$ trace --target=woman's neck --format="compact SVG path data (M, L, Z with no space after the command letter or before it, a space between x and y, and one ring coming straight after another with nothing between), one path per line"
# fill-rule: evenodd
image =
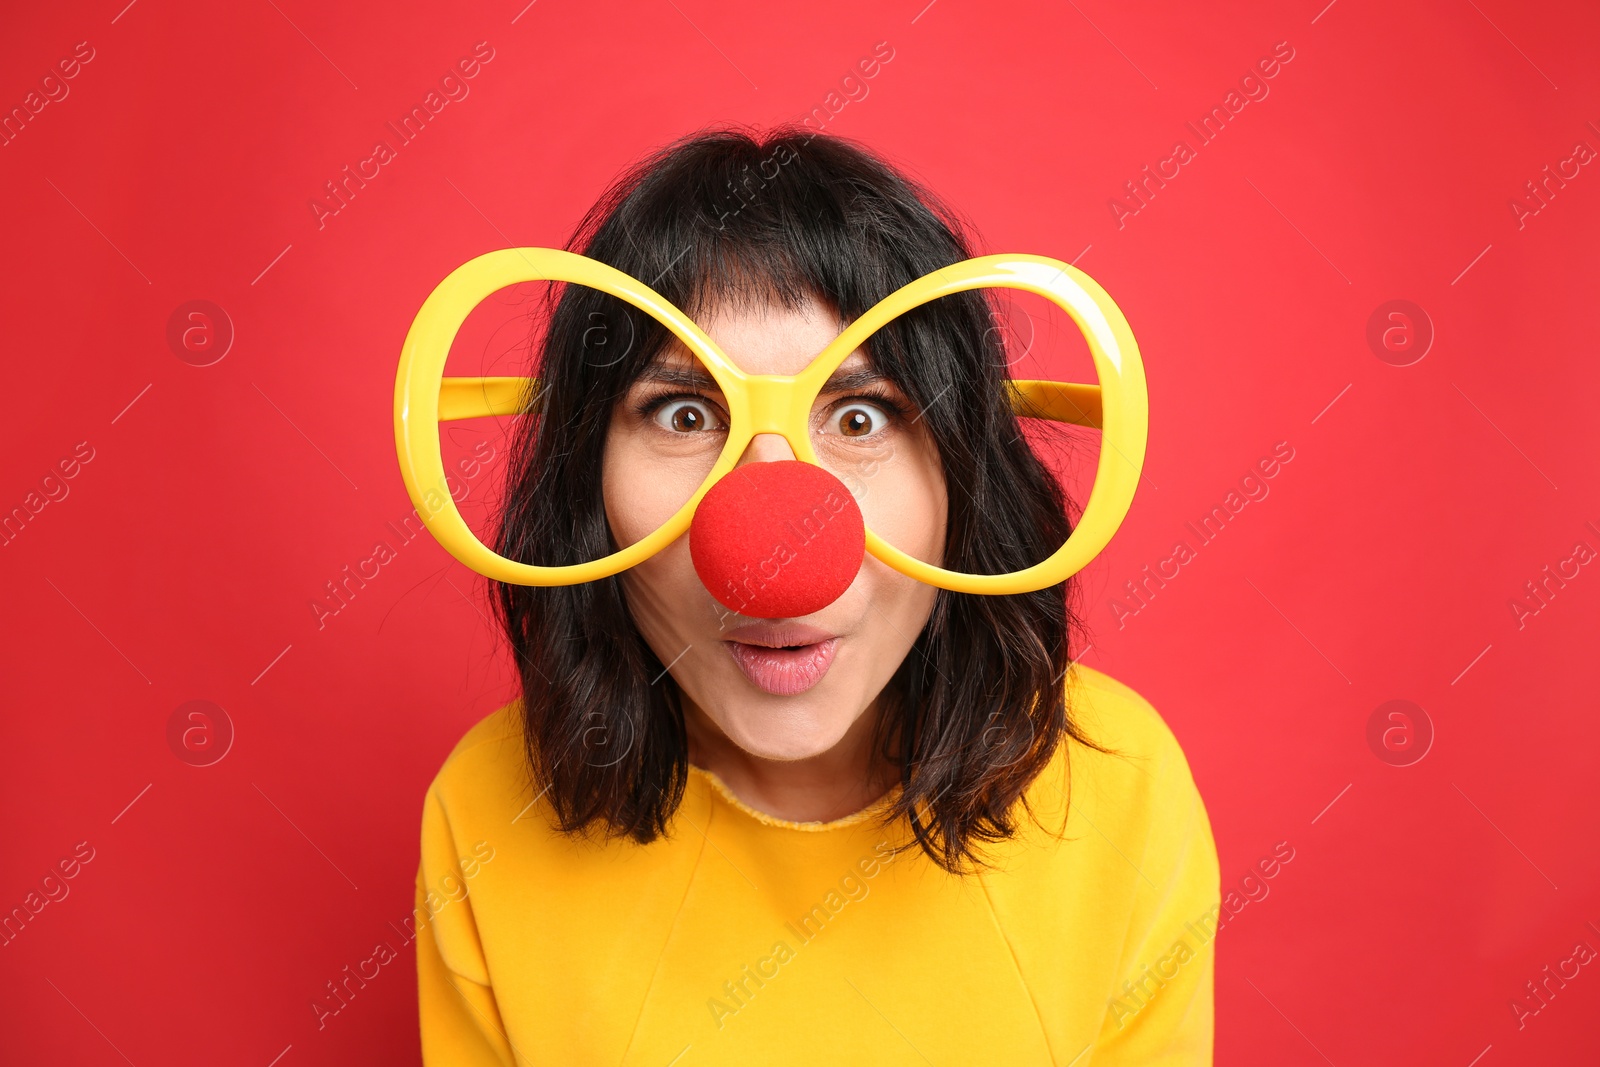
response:
M756 811L793 822L831 821L859 812L884 796L898 780L898 770L873 752L872 735L878 707L876 702L858 717L838 743L825 752L799 760L775 760L753 755L733 743L693 701L682 699L690 764L715 774L737 798Z

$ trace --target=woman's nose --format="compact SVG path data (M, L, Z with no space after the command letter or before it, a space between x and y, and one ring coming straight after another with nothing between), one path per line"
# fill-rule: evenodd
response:
M740 465L753 462L770 462L786 460L793 460L797 458L787 440L779 434L762 433L754 435L739 462Z
M691 558L704 586L719 602L734 611L756 618L796 618L816 612L837 600L854 580L864 558L864 520L852 493L836 476L815 464L799 461L781 434L755 434L736 466L707 491L698 506L689 531Z

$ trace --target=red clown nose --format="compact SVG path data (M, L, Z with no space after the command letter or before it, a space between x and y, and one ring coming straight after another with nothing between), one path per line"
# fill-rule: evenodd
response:
M755 618L790 618L808 615L836 601L859 572L865 549L865 529L860 509L846 485L820 466L796 460L746 463L733 469L708 490L697 508L690 530L690 552L699 578L717 600L730 609Z

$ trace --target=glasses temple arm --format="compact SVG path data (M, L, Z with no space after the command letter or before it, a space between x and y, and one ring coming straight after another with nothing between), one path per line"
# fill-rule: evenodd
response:
M1008 380L1014 412L1018 417L1044 418L1059 422L1095 428L1102 428L1101 390L1098 385L1037 380L1014 380Z
M517 415L523 413L530 389L536 384L536 379L524 377L446 377L441 380L439 400L439 422L480 417Z

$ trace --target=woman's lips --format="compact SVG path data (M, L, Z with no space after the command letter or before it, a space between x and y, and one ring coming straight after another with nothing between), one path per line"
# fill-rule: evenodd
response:
M735 662L752 684L772 695L793 695L806 691L818 683L828 670L833 660L838 639L834 637L822 641L793 648L772 648L730 640L725 642Z

